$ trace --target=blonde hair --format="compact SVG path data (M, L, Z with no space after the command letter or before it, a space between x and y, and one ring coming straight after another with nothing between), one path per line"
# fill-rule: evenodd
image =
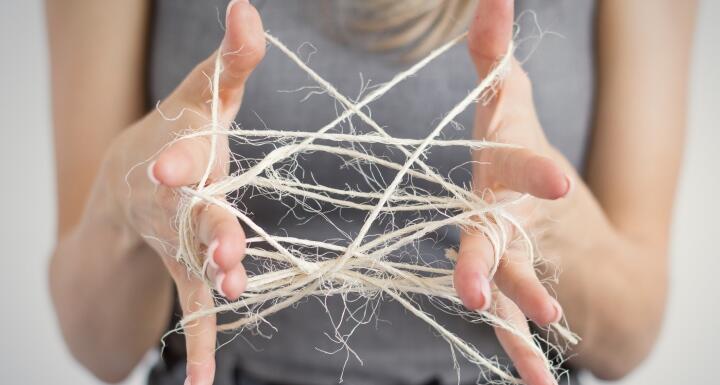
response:
M477 0L345 0L336 3L347 40L352 43L359 44L365 49L372 51L401 51L404 58L410 59L426 54L434 48L448 41L466 29L472 16Z

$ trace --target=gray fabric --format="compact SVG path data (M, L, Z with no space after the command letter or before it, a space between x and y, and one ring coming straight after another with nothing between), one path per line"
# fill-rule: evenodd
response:
M590 126L594 85L593 53L594 5L592 0L529 0L516 2L518 11L534 10L543 29L559 33L547 35L525 65L533 81L538 113L549 139L577 167L581 169ZM217 385L235 384L247 376L278 383L337 384L346 356L344 351L330 356L320 351L339 348L324 334L333 330L320 300L307 299L294 308L281 311L268 320L278 329L269 340L248 332L219 349ZM457 380L448 345L425 324L393 302L384 301L377 310L377 321L358 328L348 342L363 361L362 365L351 356L344 371L344 384L420 384L436 378L453 385ZM393 58L352 49L328 35L333 26L328 1L269 1L257 3L266 28L306 58L311 49L303 42L311 42L318 51L308 59L311 66L346 95L355 97L361 89L360 73L374 84L383 83L408 65ZM151 103L166 96L199 61L211 54L223 35L219 22L227 1L156 0L149 73L149 92ZM423 138L444 114L478 82L464 45L456 47L418 74L370 105L373 118L396 137ZM246 129L263 128L314 131L338 116L332 98L319 94L300 104L304 92L278 93L315 84L277 50L272 48L247 84L245 99L237 120ZM304 213L286 216L287 208L272 199L250 198L242 200L255 220L270 231L323 239L343 236L324 219ZM483 353L507 361L490 328L447 315L424 303L439 322L477 346ZM320 154L303 157L303 168L316 171L307 179L339 187L361 183L355 175L338 169L340 164L337 158ZM444 248L457 246L458 231L447 229L412 248L401 250L394 258L421 258L428 263L445 263ZM469 160L469 152L448 149L432 149L428 162L445 174ZM351 235L357 232L363 218L360 213L332 211L327 218ZM154 384L181 384L184 366L171 368L159 364L151 377ZM457 119L464 129L446 128L444 138L468 138L472 115L471 108ZM477 380L478 369L460 359L463 384ZM462 167L451 172L455 183L468 183L470 174ZM234 147L245 156L260 157L267 148ZM330 298L326 305L336 317L343 311L338 298ZM532 15L523 14L521 36L534 26ZM340 128L345 132L371 130L355 121ZM166 355L181 355L182 343L168 345ZM398 151L384 151L385 156L399 159ZM373 229L374 235L383 232L383 221ZM382 174L387 181L393 174Z

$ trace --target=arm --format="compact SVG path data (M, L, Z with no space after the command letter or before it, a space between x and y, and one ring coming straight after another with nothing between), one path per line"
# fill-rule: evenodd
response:
M587 264L583 291L588 293L588 304L576 309L566 306L570 321L580 329L585 339L577 361L601 377L614 378L620 377L638 364L649 352L659 332L666 300L668 268L667 247L674 195L681 156L686 115L687 88L696 2L664 0L650 6L646 3L611 0L599 2L599 75L596 125L588 161L587 184L610 223L615 241L599 248L582 263ZM561 279L560 296L576 288L563 288Z
M58 191L59 213L58 233L63 236L77 223L102 159L111 142L119 132L140 118L145 112L144 78L146 35L149 9L146 1L138 0L103 3L80 0L47 0L46 6L51 62L52 94Z
M552 312L553 301L536 277L552 280L556 266L561 274L554 288L572 329L584 339L574 349L572 362L605 379L616 379L628 373L647 356L657 336L663 314L667 288L667 238L682 146L688 67L695 8L694 2L659 1L650 6L641 2L606 0L599 5L599 83L597 120L590 154L586 184L568 161L546 141L535 112L529 78L515 65L490 103L478 107L475 122L476 137L523 145L524 151L483 150L476 153L475 189L495 189L495 193L524 192L538 198L512 212L538 235L538 247L551 267L535 273L521 257L507 252L492 281L498 289L491 298L479 288L493 262L492 249L483 235L469 234L462 238L455 273L455 287L469 308L487 307L490 300L505 308L518 309L541 327L557 319L561 314ZM470 51L482 77L493 60L481 60L483 56L494 59L503 54L510 32L497 20L510 19L513 1L502 0L481 0L478 14L492 17L477 17L469 34ZM544 383L541 363L521 342L497 329L499 340L528 384ZM523 316L510 321L521 328L526 321ZM569 191L565 178L571 180Z
M160 260L120 221L106 221L107 215L113 206L107 198L114 195L103 184L91 192L104 157L115 137L144 113L143 73L148 11L147 1L137 0L116 2L70 1L47 0L47 18L50 42L58 204L58 242L50 266L50 288L63 334L72 354L96 375L106 381L120 381L159 338L166 324L171 304L171 282ZM83 212L86 205L95 209ZM100 213L98 207L107 208Z
M57 1L48 1L48 21L50 30L60 219L57 244L50 265L50 289L62 332L73 355L103 381L116 382L126 377L149 348L156 344L166 328L172 302L172 283L176 288L184 314L213 306L213 293L202 278L190 274L174 257L176 233L172 225L179 205L175 188L198 184L206 170L211 142L208 137L174 140L189 127L202 127L210 121L208 77L220 63L219 115L222 123L232 121L241 103L245 81L264 55L265 43L259 13L246 1L230 2L222 48L200 63L158 108L173 114L192 109L170 121L155 109L143 116L143 78L147 1L137 0L98 4L88 1ZM241 260L244 253L244 232L234 216L214 206L193 212L192 223L197 225L198 242L209 257L207 278L214 282L217 291L232 301L240 296L247 278ZM212 315L185 326L188 380L194 384L212 384L215 369L216 321ZM216 157L209 178L224 178L229 155L228 138L217 139Z

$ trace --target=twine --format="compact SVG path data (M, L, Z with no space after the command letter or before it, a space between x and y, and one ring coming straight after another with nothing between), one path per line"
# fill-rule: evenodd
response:
M425 296L445 310L464 317L470 322L483 322L505 329L522 339L536 354L544 359L549 370L554 373L555 369L539 346L536 336L528 336L491 312L469 311L463 308L453 285L453 270L417 263L388 261L387 256L405 246L412 245L443 227L458 226L486 236L493 245L494 261L490 274L492 278L506 249L517 239L523 242L532 262L535 253L531 237L509 213L508 208L525 200L526 195L490 203L470 190L454 184L427 165L422 158L428 148L452 146L472 150L515 146L480 140L438 140L443 129L472 104L492 97L498 84L509 70L513 53L513 45L487 76L442 119L423 140L393 138L362 109L411 76L465 38L466 32L433 51L426 57L367 94L355 104L308 66L276 37L266 33L266 39L300 68L345 109L336 118L315 132L256 130L229 129L219 120L220 112L219 91L222 68L222 49L217 55L211 81L211 122L200 130L187 133L180 138L210 137L211 151L206 169L198 186L179 189L183 196L177 218L179 242L176 257L193 274L205 280L209 287L213 287L206 276L207 262L194 232L193 211L199 205L215 205L233 214L258 236L247 239L246 256L263 262L263 272L249 276L246 290L237 301L227 303L218 298L216 306L189 314L179 323L182 328L203 317L231 310L241 316L236 321L218 326L220 330L238 330L259 325L268 316L290 306L304 297L355 294L371 300L382 295L396 301L435 330L450 346L454 358L456 352L504 383L523 383L494 360L485 357L472 345L445 328L413 301L412 296ZM262 194L293 197L298 204L309 209L310 202L322 202L335 207L366 211L367 215L359 233L345 246L325 240L304 239L270 234L240 209L224 199L227 194L252 187ZM295 163L298 154L324 152L347 160L396 171L393 179L385 188L365 191L305 183L275 166L284 162ZM260 139L277 146L263 158L256 161L242 158L248 165L233 175L207 183L216 161L217 141L221 134L250 144ZM400 226L369 239L370 230L379 217L399 213L433 213L440 217L418 221ZM356 144L376 144L399 150L406 158L404 163L397 163L356 148ZM374 129L375 133L352 135L330 131L355 115ZM422 180L440 187L447 194L439 196L414 187L408 182L409 178ZM575 336L560 323L551 326L561 337L572 343L577 342ZM339 146L348 143L354 146L350 148ZM345 337L342 343L349 350Z

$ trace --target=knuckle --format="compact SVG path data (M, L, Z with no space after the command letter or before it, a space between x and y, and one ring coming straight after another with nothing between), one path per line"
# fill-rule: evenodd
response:
M475 162L473 181L474 179L473 189L476 193L480 194L483 190L492 186L493 171L491 170L495 167L494 160L496 149L490 149L484 149L476 152L475 157Z
M521 266L515 262L508 262L507 259L503 265L503 273L501 277L499 277L499 282L503 287L503 291L507 293L510 298L516 301L520 299L525 299L533 296L533 293L536 293L539 285L539 281L535 275L527 271L525 266Z
M193 209L193 213L195 228L196 233L200 235L201 239L207 242L210 242L210 239L213 235L214 228L215 226L211 212L212 205L208 204L197 204Z
M244 43L244 47L247 51L248 58L248 62L247 64L253 68L264 58L266 51L266 42L263 34L253 34L250 38L246 39ZM255 9L254 12L258 12Z
M192 156L192 160L202 163L202 161L208 158L211 143L209 137L204 135L202 136L194 137L181 140L186 153L187 154Z
M222 212L215 206L211 206L207 214L210 218L209 217L210 225L210 234L215 238L219 237L223 232L226 226L226 222Z
M211 90L208 86L207 77L212 75L212 71L208 69L213 67L211 57L196 65L188 74L174 93L174 99L180 101L180 103L188 109L201 114L201 116L209 117L210 109L210 105L206 102L211 96Z

